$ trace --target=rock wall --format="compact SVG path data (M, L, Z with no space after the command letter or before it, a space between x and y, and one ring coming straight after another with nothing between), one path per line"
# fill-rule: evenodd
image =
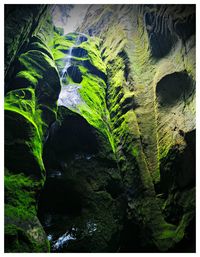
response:
M46 232L51 239L51 251L56 252L114 252L118 250L124 215L125 215L126 202L120 171L118 168L110 125L110 118L106 103L106 73L105 66L101 58L99 50L99 40L79 33L71 33L65 36L57 34L54 38L51 46L56 64L59 70L62 86L58 101L58 120L51 125L49 136L45 144L43 157L47 171L47 181L40 200L40 210L39 215ZM67 240L66 232L73 240L68 243L61 243ZM63 227L56 231L55 226L59 227L60 220L62 220Z
M13 22L22 10L15 6L5 7L8 17L6 23L6 54L5 139L5 163L6 217L5 234L7 252L47 252L49 247L43 229L47 235L53 252L188 252L195 251L195 5L90 5L82 23L75 32L64 35L62 30L52 25L50 7L43 5L37 5L32 8L24 7L32 14L20 22L20 31L16 36L12 32ZM38 198L40 207L37 212Z
M143 243L155 245L161 251L165 251L181 240L186 236L184 232L186 228L194 219L195 183L194 164L195 146L194 142L195 138L195 6L157 5L150 6L108 5L94 5L89 8L82 26L77 30L101 38L102 42L100 49L107 71L107 104L111 119L111 129L114 140L119 166L123 176L123 181L127 189L128 205L128 219L140 224L144 228L140 230ZM173 221L173 215L166 206L169 202L173 203L176 207L181 209L178 220ZM191 143L193 147L193 157L188 157L190 165L180 164L184 158L187 163L186 151ZM180 201L181 195L188 195L184 207ZM191 138L190 144L187 137Z
M7 5L5 9L6 13L5 42L6 50L5 94L5 168L5 252L45 252L49 251L49 245L44 231L37 217L37 207L38 195L44 184L45 178L45 169L42 157L43 147L48 127L56 118L57 106L56 102L60 91L60 81L58 72L51 53L46 45L35 35L40 28L47 14L48 6L40 5L35 5L17 6Z

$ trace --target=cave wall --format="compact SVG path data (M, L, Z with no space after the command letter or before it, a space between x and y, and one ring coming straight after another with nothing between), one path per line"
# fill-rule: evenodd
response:
M102 58L106 66L108 76L107 87L107 104L111 119L112 132L120 167L124 177L123 182L131 192L128 196L128 214L130 219L138 221L144 229L142 237L147 244L152 244L162 251L168 249L185 237L184 231L194 218L195 180L193 169L194 160L188 156L190 165L185 169L175 165L171 171L173 161L182 157L188 145L186 137L192 133L195 137L195 7L191 5L187 6L165 5L141 6L119 5L96 5L89 8L82 25L78 28L81 32L88 33L92 36L99 36L102 40L101 48ZM182 209L178 222L174 223L166 218L166 204L177 195L188 195L188 200L185 199L185 206L177 199L176 207ZM170 180L167 190L162 187L166 180ZM180 187L182 179L184 186ZM179 180L176 173L180 173ZM191 204L191 194L193 199Z
M86 207L86 215L78 214L82 218L98 219L101 230L94 233L93 238L85 236L82 243L72 242L65 251L103 252L108 251L140 251L182 251L195 251L194 241L187 239L194 237L195 217L195 5L90 5L82 23L75 32L67 35L52 25L50 7L45 5L26 6L22 8L7 5L5 11L6 15L5 40L6 59L5 68L5 167L5 234L6 252L49 252L49 244L43 229L37 217L37 200L47 175L46 190L50 192L55 187L60 196L59 186L67 184L70 188L60 192L64 194L73 193L78 195L77 202ZM27 18L20 18L19 33L13 33L13 27L21 12L27 13ZM63 180L52 178L51 169L59 169L63 170ZM88 147L86 143L87 139L97 143ZM88 163L88 152L93 156ZM65 66L70 55L70 65ZM49 199L56 200L56 193ZM70 201L64 198L63 201L73 205ZM44 198L41 203L49 200ZM91 218L92 211L96 214ZM126 227L133 228L130 232ZM80 131L74 128L80 126ZM52 206L56 209L56 202Z
M51 53L45 43L36 36L48 14L48 6L42 5L6 5L5 10L5 102L5 177L5 252L49 252L49 245L45 233L37 217L37 205L39 193L44 184L45 178L45 169L42 157L43 145L49 125L56 119L57 105L56 103L60 89L60 82L58 72Z

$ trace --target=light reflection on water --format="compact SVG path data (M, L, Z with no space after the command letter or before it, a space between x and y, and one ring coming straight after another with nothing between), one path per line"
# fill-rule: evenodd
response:
M74 234L75 233L77 229L73 227L71 230L71 232L68 231L56 240L52 242L52 249L54 250L58 250L63 248L63 247L68 245L69 241L74 240L76 240L76 238Z
M85 235L93 235L94 232L97 231L97 224L90 220L85 224L85 228L84 232L83 229L79 228L77 228L74 226L69 230L57 239L55 240L53 240L53 236L52 234L48 234L47 238L50 243L51 243L51 247L53 251L59 251L63 249L65 247L67 247L70 241L74 241L78 239L77 234L78 231L79 233L82 229L82 233ZM80 237L80 234L79 235Z

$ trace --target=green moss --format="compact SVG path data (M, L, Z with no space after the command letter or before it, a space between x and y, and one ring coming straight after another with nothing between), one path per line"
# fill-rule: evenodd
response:
M31 253L50 252L49 242L45 239L41 240L37 240L27 233L26 231L21 225L9 224L5 223L5 252L8 253ZM39 233L43 233L41 227L37 229ZM29 221L30 224L33 219L33 216ZM22 219L21 222L27 222Z
M96 67L100 72L106 73L106 67L101 58L100 52L98 48L99 44L99 39L94 37L90 38L88 35L88 40L84 42L77 46L75 45L75 41L77 34L71 33L67 35L62 37L56 36L54 43L56 48L56 52L53 52L54 56L53 58L57 60L56 64L61 71L65 65L65 60L66 54L62 56L60 52L62 49L66 51L71 46L77 47L83 49L88 53L86 57L73 57L72 63L78 66L82 74L82 80L80 84L79 92L83 102L82 104L78 105L74 111L80 113L89 123L100 131L109 141L113 152L115 152L115 147L110 128L110 119L106 104L105 97L106 84L104 80L98 76L94 74L94 72L88 68L84 61L89 61L92 69L92 67ZM76 84L68 75L67 79L69 84Z
M91 37L93 38L88 37L88 40L82 43L81 46L83 49L87 50L88 54L88 57L91 63L101 71L105 73L106 73L106 66L104 62L102 60L99 48L100 40L100 39L96 37Z
M109 119L109 114L106 106L105 97L105 89L106 85L104 81L101 79L93 75L88 74L90 73L86 73L84 74L83 75L83 79L81 83L80 94L86 105L84 105L80 106L80 111L84 118L93 126L103 133L109 140L111 144L113 150L115 153L115 148L114 144L109 125L110 123Z
M7 175L6 174L4 183L5 189L5 194L6 202L15 207L18 207L19 212L22 213L19 215L24 215L24 213L35 214L35 208L36 202L35 195L38 190L41 186L41 182L34 181L33 179L27 177L23 174L18 174L16 175ZM6 212L9 212L13 214L11 215L15 215L12 210L12 206L6 208Z
M127 42L126 32L125 31L123 27L116 23L118 36L116 38L116 28L113 23L113 25L108 30L107 35L103 44L102 45L102 50L104 50L103 57L105 60L105 64L109 64L109 62L111 62L115 59L117 62L117 58L119 53L125 46Z
M36 73L32 73L31 71L31 73L27 71L20 71L16 76L17 79L24 79L27 83L28 86L35 88L35 86L36 86L38 82L37 78L34 77L34 74ZM23 86L25 86L24 84Z
M47 132L48 126L56 119L57 103L56 103L60 90L60 81L57 69L54 62L51 52L43 41L36 37L32 37L27 49L28 51L20 55L16 67L16 73L12 81L12 86L14 89L7 93L5 99L5 112L7 128L6 130L7 138L6 149L7 155L6 162L11 170L15 164L17 169L30 174L39 175L44 178L44 167L42 157L42 144ZM27 158L27 163L22 162L23 156ZM16 126L16 130L12 130L12 126Z
M5 252L45 252L49 250L49 246L45 238L44 232L36 218L37 213L36 200L36 196L43 185L43 181L38 181L21 173L14 175L7 171L5 177L5 183L4 181L5 189Z
M29 50L36 50L41 52L47 55L52 59L53 59L53 56L50 49L49 48L42 40L35 36L31 38L31 41L29 45L28 46L27 52Z
M36 37L32 37L30 43L27 48L27 51L19 56L17 65L16 74L12 82L13 87L22 89L25 88L30 88L30 87L34 89L34 96L33 103L34 105L32 109L33 111L35 108L35 113L32 112L33 119L37 125L41 135L46 133L48 127L52 120L49 116L54 117L53 113L57 110L57 106L56 102L60 91L60 80L57 68L54 61L50 50L44 42L40 39ZM42 120L39 121L39 116L42 115ZM30 99L23 99L27 101L26 106ZM49 113L51 108L51 114ZM21 97L20 100L21 103Z
M133 148L132 151L133 156L136 157L138 156L138 152L137 148Z
M22 229L17 226L13 224L7 224L5 227L5 239L9 240L9 247L6 241L5 244L5 252L12 253L26 252L30 252L30 248L27 244L28 241L28 244L31 244L31 242ZM19 238L24 238L26 241L26 243L25 243Z
M20 162L16 156L21 155L25 154L29 158L30 164L32 163L37 171L35 169L35 174L39 175L37 172L41 172L40 176L44 176L44 167L42 159L42 138L43 134L42 127L42 122L40 114L38 111L35 111L35 98L33 89L24 89L20 90L14 90L10 92L6 95L5 102L5 117L7 129L6 132L7 141L6 139L6 151L11 151L8 155L10 159L7 164L12 165L17 164L18 169L20 165ZM14 157L13 155L13 151L17 151ZM12 126L16 126L14 132ZM28 166L25 170L28 172ZM23 156L19 156L21 160ZM18 147L20 147L20 153ZM29 169L31 169L30 165Z
M57 70L54 62L48 55L40 51L36 50L29 50L29 51L21 55L20 54L19 60L21 64L25 66L27 70L37 78L39 78L44 77L41 75L45 75L43 73L49 69L54 69L56 75L56 70Z
M24 88L17 90L13 90L8 93L7 94L5 98L5 110L7 110L12 111L24 116L35 128L38 134L38 135L42 136L42 128L41 130L42 121L41 117L38 114L36 110L36 104L35 93L34 89L28 88Z
M71 47L75 44L75 39L76 37L77 36L68 34L71 38L74 38L74 40L66 40L66 36L59 35L58 33L54 32L54 36L52 41L49 44L49 46L52 52L55 61L56 60L63 58L67 55L60 51L60 50L64 49L65 50L69 49Z

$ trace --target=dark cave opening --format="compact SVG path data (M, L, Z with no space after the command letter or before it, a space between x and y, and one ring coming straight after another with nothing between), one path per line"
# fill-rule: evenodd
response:
M38 216L51 243L51 252L88 252L94 244L93 240L97 240L100 234L108 232L98 232L98 227L106 226L104 230L108 229L107 220L111 219L110 215L117 215L111 213L103 206L107 204L111 205L110 201L119 205L123 205L120 200L123 194L123 187L119 173L115 162L108 159L102 158L98 155L101 148L99 138L97 141L97 131L91 126L86 121L83 117L70 111L64 107L59 107L59 122L52 124L45 146L43 158L47 172L47 178L39 199ZM104 245L106 250L116 246L117 241L114 239ZM112 219L110 223L114 222L113 226L116 226L118 218ZM119 232L115 232L112 238L119 238ZM69 236L77 238L67 240ZM87 240L87 247L82 243ZM72 229L77 230L70 234ZM61 240L62 236L64 241ZM106 244L109 245L108 249Z
M84 118L77 114L75 114L68 110L69 115L67 114L61 122L57 121L52 124L49 133L48 138L44 146L44 151L43 158L47 171L51 167L58 166L56 167L61 167L63 162L71 158L77 154L83 154L81 153L90 154L97 154L99 145L94 131ZM66 107L58 107L62 110L67 111ZM51 163L55 161L55 164Z
M194 83L187 73L185 72L177 72L167 75L158 82L156 89L156 93L159 104L162 107L169 107L174 105L182 101L186 102L189 97L194 93Z
M81 165L90 165L89 162L97 152L98 148L98 143L90 125L80 116L75 114L63 107L59 107L64 113L64 118L52 124L44 149L43 158L47 172L47 178L43 189L40 195L38 207L38 216L42 224L47 235L51 237L53 241L50 240L52 249L50 250L53 252L62 252L62 248L68 246L68 241L59 241L61 237L66 238L70 237L69 242L74 237L64 234L69 233L74 225L75 220L80 218L85 207L85 203L88 192L87 185L81 181L80 175L77 175L77 170L80 170Z

